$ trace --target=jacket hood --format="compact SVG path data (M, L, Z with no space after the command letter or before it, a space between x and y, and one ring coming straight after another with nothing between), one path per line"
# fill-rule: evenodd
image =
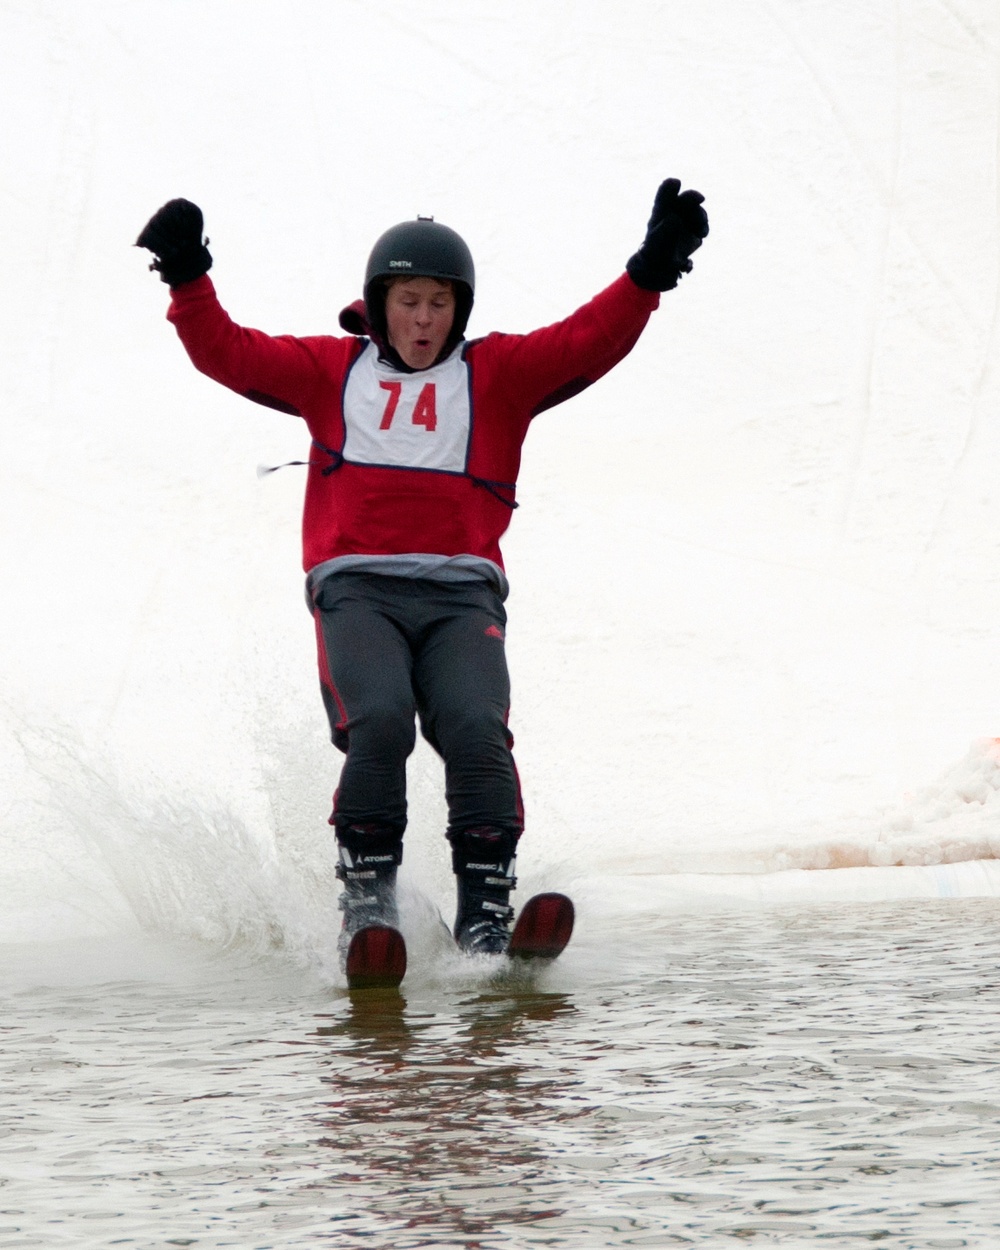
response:
M372 329L368 323L365 303L363 299L358 299L341 310L339 317L339 326L348 333L357 336L373 337Z

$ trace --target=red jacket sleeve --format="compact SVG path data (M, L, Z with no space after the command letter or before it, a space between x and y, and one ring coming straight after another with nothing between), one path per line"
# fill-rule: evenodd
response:
M481 341L484 354L490 355L533 416L577 394L606 373L628 354L641 334L651 314L659 305L659 293L641 289L625 274L564 320L524 335L493 334Z
M195 367L208 376L244 396L291 413L302 414L314 406L318 393L330 379L355 347L353 340L325 337L270 336L258 330L237 326L221 306L208 275L174 289L168 315Z

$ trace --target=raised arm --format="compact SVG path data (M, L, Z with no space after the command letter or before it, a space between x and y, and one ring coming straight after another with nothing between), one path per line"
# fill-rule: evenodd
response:
M652 311L658 306L660 292L675 288L681 276L692 269L691 255L708 235L708 221L701 194L691 190L680 192L680 181L670 178L659 186L643 243L626 264L626 274L564 320L522 336L491 336L483 342L483 351L494 351L534 415L573 396L601 377L628 354L642 332Z
M201 372L242 395L284 411L301 414L307 410L324 378L324 365L340 340L272 335L237 325L219 304L213 284L206 274L213 262L203 235L203 214L198 206L185 199L174 199L157 211L141 232L135 244L152 252L155 258L150 267L170 286L172 299L168 314L193 363Z

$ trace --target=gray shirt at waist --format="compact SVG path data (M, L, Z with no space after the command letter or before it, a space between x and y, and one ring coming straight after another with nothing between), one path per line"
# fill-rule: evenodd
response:
M467 554L448 556L427 553L407 553L395 555L346 555L323 562L309 570L306 580L306 598L311 609L313 589L327 577L344 572L360 572L399 577L416 578L445 583L457 583L475 581L487 581L505 601L509 592L509 584L503 570L490 559Z

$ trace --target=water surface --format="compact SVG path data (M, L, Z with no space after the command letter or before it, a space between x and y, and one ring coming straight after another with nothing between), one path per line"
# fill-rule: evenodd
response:
M350 995L280 956L134 938L69 946L7 947L3 953L0 1247L332 1246L469 1248L770 1245L954 1247L994 1245L1000 1228L1000 1048L997 903L988 899L754 909L679 916L632 915L581 933L562 961L535 981L500 976L426 947L399 994Z

